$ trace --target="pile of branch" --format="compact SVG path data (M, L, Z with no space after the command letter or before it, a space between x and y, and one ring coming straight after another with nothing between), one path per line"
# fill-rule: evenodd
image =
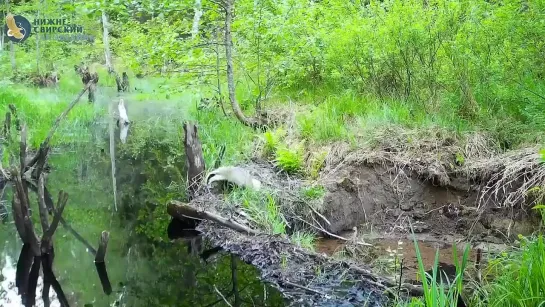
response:
M299 306L312 306L341 305L351 301L355 305L386 306L392 297L388 294L405 295L403 294L421 295L423 290L412 285L401 285L377 276L366 269L329 258L295 246L283 237L269 235L251 225L255 225L241 217L235 217L226 213L222 208L228 207L224 200L206 191L205 187L199 187L205 168L200 141L198 139L196 126L185 124L184 128L186 132L184 144L186 149L190 203L175 201L169 203L167 211L173 218L182 220L193 219L199 222L197 228L208 239L214 244L239 257L246 262L260 269L262 279L272 284L283 293L285 297L290 299L291 304Z

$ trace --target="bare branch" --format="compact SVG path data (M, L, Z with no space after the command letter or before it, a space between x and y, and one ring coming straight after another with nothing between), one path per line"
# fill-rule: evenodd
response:
M103 231L99 240L99 244L95 258L95 263L104 263L105 261L105 256L109 240L109 232L105 231Z
M52 223L44 237L45 238L46 235L49 240L53 235L62 217L62 214L67 203L68 198L68 194L65 192L61 190L59 193L56 212L55 213Z
M27 137L26 125L23 124L21 128L20 135L20 171L22 175L25 171L25 165L26 155L27 145L26 141Z
M61 115L58 116L53 126L50 130L46 138L42 143L39 150L36 154L30 161L26 167L32 167L38 160L43 151L46 151L43 153L45 157L49 149L49 145L50 141L60 124L60 123L67 115L78 102L85 92L90 88L93 83L93 80L90 80L78 95ZM42 162L45 163L45 161Z
M48 212L47 207L45 203L44 188L44 175L43 173L39 175L38 186L38 199L40 218L42 229L44 235L48 230L49 229Z

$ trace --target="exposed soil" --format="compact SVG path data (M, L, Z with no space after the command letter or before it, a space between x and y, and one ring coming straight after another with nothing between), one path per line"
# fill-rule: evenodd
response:
M415 233L427 233L436 238L457 235L476 240L500 244L516 238L518 234L528 235L535 231L538 224L538 215L520 208L504 207L497 207L492 200L485 202L478 209L480 193L479 187L460 180L457 187L449 186L435 186L432 181L422 181L412 177L403 170L390 169L380 166L359 165L361 166L348 166L337 171L325 185L328 191L324 199L322 212L332 225L323 224L328 231L337 234L351 229L356 226L376 232L389 235L395 234L404 235L410 232L409 219L411 222Z
M538 229L539 217L533 210L525 210L530 200L525 200L516 206L502 206L497 197L486 197L484 188L491 185L463 178L450 177L448 185L441 186L432 180L422 180L420 176L406 169L359 163L341 167L331 174L324 183L327 190L322 206L321 212L331 224L321 223L328 232L348 238L352 237L353 228L357 227L357 240L371 243L373 247L361 247L349 249L345 241L329 238L318 240L317 251L330 255L343 252L356 261L365 263L377 271L393 276L399 274L399 269L394 269L393 262L397 252L399 261L403 260L403 279L412 282L417 279L418 264L412 235L411 226L417 239L425 270L431 270L435 260L436 252L439 252L439 268L445 272L451 281L455 276L455 271L452 246L456 244L460 261L466 243L470 243L468 269L474 269L477 250L482 252L481 266L488 257L516 243L518 234L529 235ZM505 186L504 195L508 195L523 185L520 181L513 180L511 185Z

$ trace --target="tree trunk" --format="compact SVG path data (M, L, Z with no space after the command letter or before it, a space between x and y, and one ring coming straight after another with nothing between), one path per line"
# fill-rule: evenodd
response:
M103 34L103 38L105 57L106 64L109 73L113 72L113 70L111 58L111 54L109 44L108 22L107 16L104 10L102 10L102 16Z
M201 0L195 0L194 11L195 11L191 34L192 34L192 39L196 39L194 38L198 35L199 29L200 18L201 18L203 12L202 11L202 7Z
M2 28L1 30L3 31L0 31L0 52L4 51L3 50L4 42L4 32Z
M10 42L10 57L11 61L12 71L15 71L16 69L15 52L15 47L13 42L11 40Z
M235 88L233 67L232 50L232 40L231 31L232 17L234 6L234 0L225 0L225 7L226 11L225 16L225 47L226 51L227 71L228 87L229 97L231 105L236 117L244 124L251 127L256 127L258 124L255 119L246 117L242 111L239 104L236 100L235 93Z
M216 44L215 48L216 58L216 71L217 83L218 101L224 115L227 116L227 114L224 107L223 100L223 96L221 84L220 73L220 51L219 30L219 25L215 30L215 36Z
M185 122L183 126L185 134L184 144L186 155L186 161L188 172L188 176L187 180L188 186L189 199L193 198L201 183L205 169L205 164L200 141L197 134L197 126L193 124L186 123Z

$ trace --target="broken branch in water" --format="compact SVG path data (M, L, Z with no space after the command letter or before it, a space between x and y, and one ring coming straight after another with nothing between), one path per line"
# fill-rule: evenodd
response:
M109 240L109 232L105 231L103 231L99 240L99 243L95 258L95 263L104 263L105 261L105 256Z
M50 141L60 124L60 123L67 115L78 102L85 92L89 89L93 82L94 81L89 81L86 85L80 92L76 98L72 101L65 111L58 116L53 126L50 130L45 140L42 142L38 151L30 161L26 167L32 167L38 160L41 155L47 156ZM45 161L42 162L45 163Z
M338 235L332 233L326 230L322 227L318 227L296 216L294 218L299 220L304 223L314 228L319 231L323 232L328 235L335 238L345 241L351 241L351 239L348 239ZM356 244L361 245L368 246L372 246L372 244L364 242L357 241Z
M57 209L53 218L53 220L48 230L44 235L44 239L43 240L47 239L47 240L51 239L62 217L62 214L67 203L68 198L68 194L65 192L61 190L59 193L57 205Z
M227 300L224 295L220 292L216 286L215 284L214 287L215 290L220 296L223 300L228 306L233 307Z
M255 230L213 213L201 210L197 210L193 208L187 204L177 201L173 200L168 205L167 210L168 214L175 218L182 219L186 217L209 220L239 232L256 235L261 234Z
M18 199L12 203L20 208L14 208L15 213L13 218L22 219L15 223L21 225L22 225L24 230L24 237L21 238L23 242L30 245L31 249L35 256L39 256L40 254L39 242L34 230L32 223L29 216L29 204L28 191L25 184L23 182L20 174L17 168L14 167L11 173L12 173L14 182L15 192L13 197Z
M24 174L25 170L26 150L27 150L26 137L27 139L26 125L22 125L22 127L20 133L20 170L21 174Z
M45 233L49 228L48 214L47 207L45 203L44 188L44 174L40 174L38 181L38 198L39 210L41 225L42 225L43 233Z
M79 241L84 244L88 251L94 256L96 255L96 251L92 245L76 231L72 228L70 224L61 216L60 221L64 228L69 232ZM44 193L45 203L47 207L50 212L55 212L55 206L53 202L52 198L47 188L44 185ZM29 187L33 192L38 193L38 188L34 182L28 180Z
M112 290L111 284L109 280L106 268L105 261L105 257L108 244L109 240L109 232L103 231L100 236L98 249L95 258L95 264L104 293L108 295L111 294Z

